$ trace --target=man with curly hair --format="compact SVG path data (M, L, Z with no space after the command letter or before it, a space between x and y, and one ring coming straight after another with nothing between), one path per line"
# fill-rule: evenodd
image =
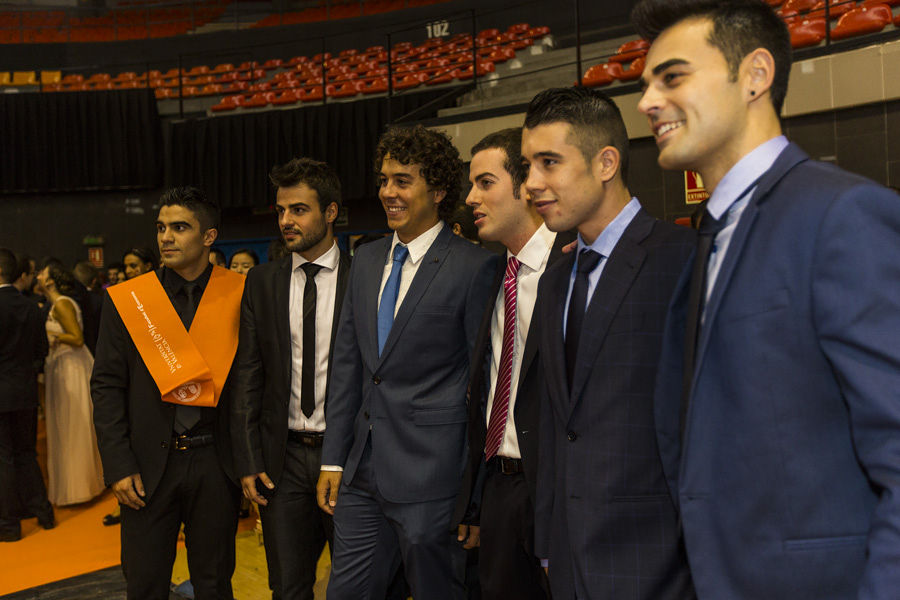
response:
M361 246L352 264L334 350L333 370L328 399L329 411L318 490L319 505L334 516L334 555L328 593L330 599L382 598L402 560L413 597L434 600L462 598L465 554L451 532L451 515L461 480L466 450L467 386L472 351L498 257L454 235L444 222L459 199L462 165L457 151L445 135L419 127L388 129L377 146L375 165L379 180L379 196L394 236Z

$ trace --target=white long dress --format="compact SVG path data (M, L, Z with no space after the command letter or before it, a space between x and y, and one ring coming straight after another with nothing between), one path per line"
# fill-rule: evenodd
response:
M94 498L104 490L101 465L92 417L92 406L89 381L94 359L86 346L76 347L62 343L53 344L54 337L65 332L61 324L53 317L51 310L46 323L46 330L52 346L45 363L45 413L48 454L48 472L49 476L48 495L51 503L58 506L85 502ZM83 328L80 306L71 298L62 295L56 302L70 302L75 308L79 326Z

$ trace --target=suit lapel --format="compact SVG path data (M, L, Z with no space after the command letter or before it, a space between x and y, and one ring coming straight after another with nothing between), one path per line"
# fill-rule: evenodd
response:
M641 209L635 216L624 232L608 258L586 312L578 348L569 405L570 411L574 408L590 375L594 363L610 326L641 267L646 257L646 250L638 244L651 233L655 219Z
M340 250L334 303L334 311L329 348L329 357L333 356L334 345L340 320L340 314L343 300L346 290L349 271L350 257L345 253ZM327 370L326 395L326 403L330 385L332 365L332 361L329 359Z
M290 252L282 261L275 273L274 291L275 313L275 329L283 362L282 366L285 380L289 393L281 395L289 402L289 394L292 370L292 361L290 331L290 290L293 260L293 256Z
M449 227L444 226L425 255L398 310L382 353L378 361L379 366L389 354L427 289L441 266L449 251L449 236L453 235Z
M723 297L744 249L750 232L757 218L761 205L767 200L772 189L797 164L808 160L808 156L798 147L791 142L785 149L769 170L762 177L751 199L740 218L728 246L726 253L704 312L704 323L698 343L694 374L698 372L702 362L709 335L721 305Z
M375 243L381 244L381 248L372 254L371 263L366 269L356 269L365 273L366 280L363 286L364 305L360 308L363 315L367 315L369 343L366 348L373 361L378 361L378 298L385 265L390 250L392 238L388 237ZM364 345L360 344L361 351Z
M540 326L545 328L543 335L547 336L549 352L542 354L542 363L547 379L548 388L551 392L551 403L563 421L567 421L569 389L566 375L563 321L569 277L574 263L575 252L563 257L554 265L548 269L542 277L541 287L545 292L544 296L538 299L538 303L544 303L547 307L545 312L548 318L541 322Z

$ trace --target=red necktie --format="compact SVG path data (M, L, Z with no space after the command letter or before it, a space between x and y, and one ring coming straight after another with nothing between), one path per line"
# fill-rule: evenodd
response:
M500 363L490 416L485 446L485 461L489 460L497 454L503 438L508 415L511 388L512 370L512 361L516 328L517 276L521 262L513 256L508 259L504 282L504 306L505 312L504 325Z

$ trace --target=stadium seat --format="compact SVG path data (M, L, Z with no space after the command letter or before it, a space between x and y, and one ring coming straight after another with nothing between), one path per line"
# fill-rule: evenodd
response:
M276 92L272 99L272 104L281 106L284 105L296 104L299 100L294 89L289 89Z
M463 80L472 79L472 64L466 65L468 66L457 68L454 72L454 76L458 79ZM478 68L477 73L479 78L495 71L494 63L485 61L487 62L478 62Z
M830 32L831 39L839 40L860 35L879 32L892 22L892 15L891 8L885 4L874 4L857 7L841 16L836 25Z
M825 39L827 26L824 16L818 18L811 18L797 19L788 24L791 42L792 47L796 49L813 46L817 45Z
M604 86L612 83L616 79L610 71L610 64L606 63L592 66L585 73L582 79L582 85L586 87L593 87Z
M95 73L90 76L87 80L87 82L92 84L102 82L108 82L111 80L111 76L107 73Z
M61 83L61 71L55 70L57 71L41 71L40 80L41 84L45 85L52 84Z
M216 66L210 73L217 74L226 73L234 70L234 65L230 63L224 63Z
M242 105L244 97L241 93L236 95L226 96L217 104L210 107L210 110L217 112L229 111L234 110Z
M188 70L182 70L182 75L190 77L207 74L210 70L208 66L202 65L200 66L195 66Z
M893 7L896 6L900 6L900 0L863 0L862 5L881 4L885 4Z
M417 86L424 82L427 78L427 74L423 73L407 73L402 75L394 75L393 86L393 90L400 90L409 89Z
M158 87L154 92L156 99L160 100L163 99L173 98L177 97L177 91L170 88Z
M260 92L252 95L241 105L245 108L261 108L270 104L275 94L272 92Z
M340 98L352 97L359 93L358 82L354 81L348 81L343 83L333 84L329 84L326 88L326 92L329 97Z
M622 67L622 63L609 63L609 72L617 80L625 82L637 80L642 74L645 63L644 57L639 57L632 62L627 69Z
M386 76L378 76L376 77L370 77L360 80L360 91L364 94L384 93L388 91L388 81Z
M646 55L650 45L646 40L640 39L627 42L621 45L618 49L616 54L609 58L610 62L628 63L639 57Z
M295 91L297 98L304 102L321 101L323 98L323 91L321 86L316 86L300 88Z
M828 8L828 15L830 19L837 19L842 15L856 7L856 0L827 0ZM814 6L808 15L810 17L825 17L826 10L826 0L819 0Z
M782 11L790 11L803 12L811 10L817 2L819 0L786 0L782 6Z
M65 84L69 84L82 83L84 79L83 75L79 74L70 74L65 75L62 79L61 83Z
M515 24L511 25L507 28L507 32L515 34L527 33L529 29L529 25L526 23Z
M201 87L196 95L201 96L208 96L217 95L221 94L223 90L223 85L214 83L210 83Z
M17 86L32 85L37 85L36 73L33 71L14 71L12 74L12 78L11 85Z
M4 71L0 72L0 85L10 85L11 83L11 77L9 72L7 71Z

